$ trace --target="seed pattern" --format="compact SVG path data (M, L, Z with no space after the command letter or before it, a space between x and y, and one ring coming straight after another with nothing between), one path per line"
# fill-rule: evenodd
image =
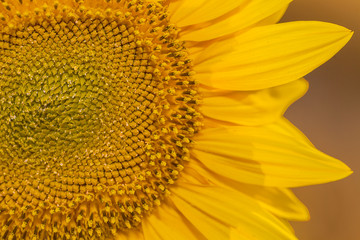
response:
M105 1L98 5L76 0L66 4L55 1L50 5L38 5L32 1L22 0L13 5L3 0L0 13L0 136L0 236L4 239L78 239L109 238L118 232L139 226L143 217L152 211L169 192L168 187L175 182L189 157L191 139L201 125L201 117L197 110L198 98L196 82L190 77L194 74L183 43L177 39L178 32L175 26L168 23L165 4L154 1Z

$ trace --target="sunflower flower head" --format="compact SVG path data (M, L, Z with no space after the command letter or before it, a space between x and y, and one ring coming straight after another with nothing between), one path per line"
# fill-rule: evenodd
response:
M3 201L2 226L6 226L5 232L17 236L61 236L71 235L87 237L96 236L106 236L113 232L138 226L145 212L151 211L168 192L167 187L175 182L183 166L183 162L189 159L188 145L199 126L197 104L196 84L192 78L192 66L182 43L177 38L177 29L167 21L165 8L159 3L149 3L138 1L119 1L110 4L102 3L98 7L74 2L70 5L55 2L51 5L28 3L32 11L19 12L17 7L4 3L5 9L17 16L10 20L5 19L0 37L2 50L1 105L3 110L1 121L1 162L2 178Z
M0 235L1 239L111 239L117 237L156 239L239 239L250 236L259 239L294 239L291 230L279 219L304 220L308 218L306 209L287 188L335 180L349 174L348 168L338 161L319 152L292 126L281 117L287 106L303 94L308 86L301 77L335 54L349 39L350 33L337 25L313 22L301 23L275 24L289 1L278 0L224 1L212 0L195 2L187 0L162 1L148 0L49 0L45 1L25 0L2 0L0 6ZM299 173L298 168L307 169Z

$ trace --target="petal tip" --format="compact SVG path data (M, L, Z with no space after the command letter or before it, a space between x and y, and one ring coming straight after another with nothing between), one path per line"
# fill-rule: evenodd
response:
M342 34L344 38L348 38L349 39L353 36L354 32L354 31L342 26L336 24L330 23L332 26L333 24L336 29L337 27L336 32L338 32L340 36L340 34Z
M343 179L351 175L353 172L348 166L341 162L342 164L342 166L339 166L329 177L329 182L331 182Z

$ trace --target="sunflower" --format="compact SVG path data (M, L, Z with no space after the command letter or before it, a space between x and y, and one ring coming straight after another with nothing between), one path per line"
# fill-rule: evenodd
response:
M167 1L145 0L1 0L0 8L0 238L5 239L265 239L296 239L287 220L307 220L309 216L306 208L288 188L328 182L345 177L351 173L350 169L339 161L315 149L305 136L282 116L288 106L306 92L308 85L302 77L326 61L342 48L352 35L351 31L333 24L318 22L294 22L277 24L290 0L173 0Z

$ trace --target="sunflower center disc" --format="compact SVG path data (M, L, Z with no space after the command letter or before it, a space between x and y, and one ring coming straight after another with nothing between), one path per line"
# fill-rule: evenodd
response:
M0 33L0 224L0 233L3 238L15 237L25 239L36 237L42 238L71 237L81 238L108 237L116 233L139 225L144 214L152 210L168 192L168 185L173 184L187 159L192 136L196 133L200 124L198 119L196 86L191 77L192 73L186 50L177 38L177 29L168 23L165 9L159 4L140 1L119 1L115 6L117 10L104 10L78 5L74 9L57 4L43 11L38 9L3 28Z

